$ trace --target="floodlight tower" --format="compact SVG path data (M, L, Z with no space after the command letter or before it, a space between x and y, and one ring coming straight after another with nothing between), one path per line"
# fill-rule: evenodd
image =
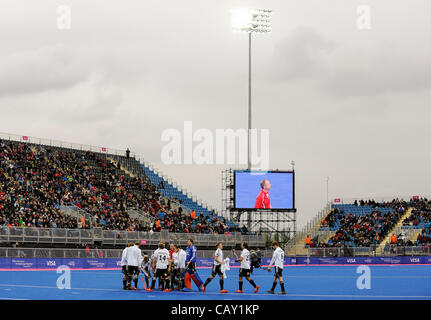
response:
M249 49L248 56L249 60L248 69L249 74L248 75L248 169L251 170L251 139L252 117L252 113L251 102L252 98L251 89L251 48L252 34L260 34L271 33L271 22L272 10L262 9L237 8L231 10L232 20L232 27L234 32L243 32L248 33L249 41Z

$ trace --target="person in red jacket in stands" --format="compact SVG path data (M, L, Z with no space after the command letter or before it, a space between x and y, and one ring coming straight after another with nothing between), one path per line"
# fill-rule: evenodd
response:
M271 209L269 191L271 187L269 180L264 179L260 182L261 190L257 196L254 208L261 209Z

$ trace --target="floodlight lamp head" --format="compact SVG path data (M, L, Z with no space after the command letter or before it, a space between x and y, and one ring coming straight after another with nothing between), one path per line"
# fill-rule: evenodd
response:
M257 33L271 33L271 18L272 10L260 9L238 8L231 10L232 20L232 28L234 32Z

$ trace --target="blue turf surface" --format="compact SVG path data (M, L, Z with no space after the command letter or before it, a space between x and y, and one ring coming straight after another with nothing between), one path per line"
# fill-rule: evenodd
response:
M371 289L358 290L357 285L357 280L360 274L356 273L358 266L290 266L285 268L283 273L288 294L285 296L271 295L265 292L271 287L273 272L269 273L262 269L256 270L253 276L256 283L262 287L258 294L253 294L251 285L244 280L244 294L236 294L238 269L231 269L225 282L225 286L229 293L225 294L218 294L219 286L218 279L214 279L208 287L206 293L198 293L192 282L194 292L177 292L165 293L157 291L150 293L143 290L135 292L122 290L121 271L71 271L71 290L59 290L56 285L59 274L54 271L0 271L0 299L61 299L70 300L79 299L83 300L100 299L120 299L133 300L137 299L170 300L215 300L230 299L234 300L300 299L425 299L431 299L431 266L426 265L392 266L370 266L371 274ZM210 269L199 269L198 272L204 281L210 273ZM138 285L142 288L141 279ZM281 289L277 285L276 292Z

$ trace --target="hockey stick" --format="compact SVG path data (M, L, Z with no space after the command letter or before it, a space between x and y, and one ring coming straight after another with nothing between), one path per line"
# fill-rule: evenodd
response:
M144 275L143 277L143 272L139 272L141 273L141 277L144 288L145 291L147 288L145 282Z
M233 249L232 250L233 255L236 257L236 260L239 259L238 254L237 256L236 251L237 250Z

